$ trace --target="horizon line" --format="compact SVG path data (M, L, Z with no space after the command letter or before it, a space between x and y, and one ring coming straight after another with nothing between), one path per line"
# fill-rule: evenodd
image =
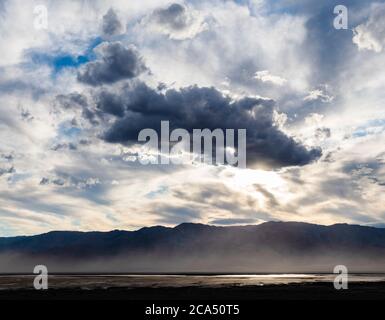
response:
M90 230L91 231L71 230L53 230L45 232L27 235L3 236L0 235L0 239L4 239L30 237L38 236L53 233L101 233L124 232L137 232L144 229L159 228L171 229L175 229L181 226L186 225L203 226L219 228L249 227L255 227L270 223L300 224L309 225L319 226L324 227L330 227L340 225L355 226L372 228L377 229L385 229L385 223L380 223L373 225L365 225L354 223L344 223L344 222L329 224L322 224L305 222L297 221L292 221L273 220L269 221L265 221L260 223L252 224L241 224L227 225L209 224L194 222L183 222L172 226L156 225L140 227L136 229L131 230L125 229L114 229L106 231Z

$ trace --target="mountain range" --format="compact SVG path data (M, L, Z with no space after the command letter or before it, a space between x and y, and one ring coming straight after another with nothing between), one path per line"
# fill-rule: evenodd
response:
M356 272L385 272L385 229L355 225L339 224L328 226L294 222L267 222L258 225L221 227L200 224L184 223L172 228L158 226L145 228L135 231L87 232L56 231L34 236L25 236L6 238L0 238L0 273L21 272L32 272L34 265L41 264L46 265L51 272L104 272L153 273L186 273L191 272L210 273L269 272L332 272L335 265L345 264L349 270Z

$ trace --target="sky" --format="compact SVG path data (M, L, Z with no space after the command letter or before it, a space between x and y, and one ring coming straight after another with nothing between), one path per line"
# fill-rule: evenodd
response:
M385 3L380 1L241 0L235 1L202 0L180 1L152 0L77 0L51 1L0 0L0 236L29 235L55 230L106 231L116 229L132 230L151 225L174 226L185 221L225 226L261 223L267 221L298 221L328 225L338 223L384 226L385 156ZM140 129L151 128L158 132L162 120L169 120L171 128L198 129L247 129L247 169L228 165L212 165L194 162L181 165L142 165L133 156L147 156L136 139ZM334 6L344 4L348 10L348 29L334 28Z

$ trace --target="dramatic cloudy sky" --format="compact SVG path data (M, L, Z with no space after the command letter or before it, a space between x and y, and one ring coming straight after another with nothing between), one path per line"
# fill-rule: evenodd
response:
M258 223L270 220L285 220L327 224L343 222L382 226L385 221L385 66L385 3L355 0L343 1L349 11L348 30L336 30L333 26L333 10L338 1L284 0L241 0L237 1L197 0L175 2L166 0L63 0L0 0L0 236L41 233L51 230L85 230L135 229L150 225L175 225L185 221L225 225ZM172 128L247 129L248 169L194 163L183 165L141 165L133 156L146 156L136 141L139 130L145 128L159 130L160 120L169 120ZM47 9L47 28L42 28L40 17L42 7Z

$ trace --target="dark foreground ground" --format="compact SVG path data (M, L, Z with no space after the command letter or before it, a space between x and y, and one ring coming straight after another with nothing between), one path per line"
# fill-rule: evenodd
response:
M341 300L385 300L385 282L378 282L376 283L350 283L348 290L335 290L332 283L312 283L281 285L253 286L241 286L213 288L197 287L167 288L136 288L130 289L118 288L86 290L76 289L50 289L45 291L25 290L21 289L15 290L0 290L0 300L138 300L241 300Z

